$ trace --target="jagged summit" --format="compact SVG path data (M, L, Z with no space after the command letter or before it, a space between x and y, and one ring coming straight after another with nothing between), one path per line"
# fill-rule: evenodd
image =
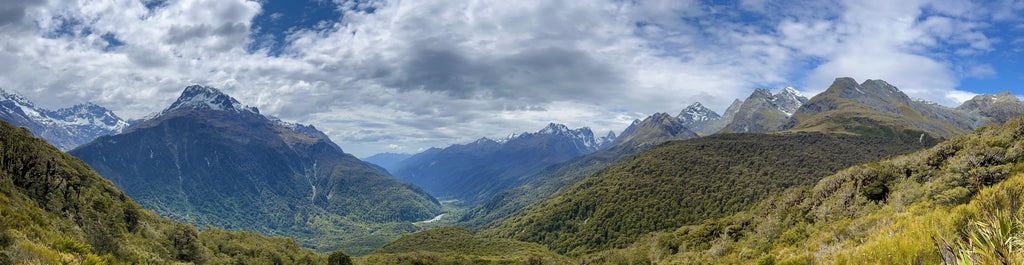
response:
M1017 97L1008 91L996 94L986 94L978 95L960 105L955 109L968 113L977 114L990 119L992 123L998 124L1002 124L1024 112L1024 103Z
M30 107L34 107L34 106L31 102L31 101L16 93L10 93L5 90L2 88L0 88L0 100L8 100L16 102Z
M51 144L62 150L69 150L92 140L98 136L116 134L125 130L130 125L111 111L107 109L92 103L79 104L68 108L64 108L54 111L37 107L29 100L21 95L0 89L0 118L16 126L28 128L33 134L46 140Z
M549 123L546 127L538 132L540 134L568 134L570 130L569 131L568 127L563 124Z
M609 131L606 135L597 139L598 143L601 147L601 149L602 149L610 145L617 138L616 134L612 131Z
M249 112L259 114L258 108L248 106L244 106L232 97L213 87L197 85L193 85L187 87L173 104L161 113L166 113L177 110L184 109L209 109L222 111L239 112Z
M566 125L552 122L538 132L534 133L525 132L520 134L514 133L503 139L497 140L498 143L506 143L513 140L521 138L527 138L539 135L543 135L564 136L569 138L574 142L580 144L588 152L592 152L607 146L607 144L614 140L615 136L613 132L609 132L608 136L602 137L595 137L593 131L588 127L583 127L576 129L569 129Z
M124 131L129 125L129 123L120 118L111 111L103 107L90 102L75 105L69 108L64 108L48 113L52 117L69 125L76 125L83 126L92 125L111 132L117 132Z
M682 110L676 117L683 125L685 127L695 132L705 135L711 134L720 129L725 125L722 121L723 117L716 112L704 106L699 102L695 102Z
M830 87L802 105L782 129L854 132L876 130L880 127L892 132L903 132L924 131L940 137L950 138L986 125L983 116L953 109L931 102L913 99L901 91L897 87L882 80L870 79L858 84L852 77L836 78Z
M768 89L756 88L747 99L741 102L738 108L734 108L739 101L735 101L726 112L728 123L721 131L725 132L754 133L777 131L807 99L792 88L783 88L779 93L773 95Z
M804 95L792 87L785 87L778 92L778 94L786 94L793 95L799 97L804 97Z
M666 113L656 113L641 121L635 122L620 134L609 148L615 148L615 146L627 146L642 147L670 140L696 138L698 135L684 126L679 120Z
M676 117L678 119L685 125L691 124L697 122L706 122L721 119L721 116L716 112L704 106L699 102L695 102L682 110Z

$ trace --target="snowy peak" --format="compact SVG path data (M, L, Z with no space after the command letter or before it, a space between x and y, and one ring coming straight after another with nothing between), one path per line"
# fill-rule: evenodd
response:
M28 128L33 134L46 140L51 144L65 151L86 143L100 136L116 134L125 130L130 125L111 111L107 109L92 103L81 104L53 111L36 107L32 102L22 96L0 89L0 118L16 126Z
M221 111L236 112L249 112L259 114L259 110L254 107L244 106L235 99L223 93L219 90L213 87L193 85L186 88L175 102L167 109L162 112L165 113L176 110L185 109L205 109Z
M48 112L47 114L58 121L68 125L89 126L95 126L113 132L120 132L125 130L130 125L111 111L98 105L91 103L80 104L67 108L63 108L53 112Z
M33 104L27 99L18 94L13 93L9 93L5 90L1 88L0 89L0 100L14 102L27 107L34 108Z
M758 88L745 100L741 102L738 108L734 108L739 101L734 102L726 112L728 123L723 130L726 132L735 132L758 133L777 131L784 125L788 118L792 116L808 99L792 88L784 88L774 95L767 89Z
M678 119L684 124L684 126L699 122L702 123L721 119L720 115L714 111L704 106L699 102L695 102L681 111L676 117Z
M808 99L791 87L787 87L782 89L781 89L779 93L774 95L767 89L757 88L745 102L754 102L751 100L762 101L763 107L764 108L781 111L788 116L791 116L802 103L807 101Z
M780 95L784 95L796 97L805 97L805 96L795 89L791 87L785 87L777 94Z
M570 131L567 126L563 125L564 124L548 123L550 124L543 129L538 132L538 134L546 134L563 135L567 135L571 132Z
M514 133L503 139L497 140L496 142L503 144L519 140L527 140L534 137L541 136L546 136L563 137L577 145L582 150L589 153L603 148L609 143L615 139L615 135L612 131L607 135L603 137L596 137L591 129L587 127L583 127L576 129L569 129L565 124L549 123L546 127L534 133L530 133L526 132L519 134Z
M593 152L603 147L601 142L596 139L592 131L588 127L584 127L574 130L568 128L565 124L550 123L544 128L533 135L550 135L566 137L587 152ZM529 133L525 133L519 137L530 135Z

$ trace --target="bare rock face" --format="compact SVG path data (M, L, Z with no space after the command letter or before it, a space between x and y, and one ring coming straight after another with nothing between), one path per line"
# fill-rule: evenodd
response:
M1004 92L996 94L984 94L976 96L956 108L958 110L972 114L976 114L988 119L989 123L995 125L1000 125L1021 114L1024 113L1024 103L1020 99L1009 92Z

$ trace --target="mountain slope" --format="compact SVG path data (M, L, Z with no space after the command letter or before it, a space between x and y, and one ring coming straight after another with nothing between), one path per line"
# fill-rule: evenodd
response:
M1018 116L1002 126L990 126L912 154L852 167L825 178L810 186L794 188L758 204L756 208L694 226L681 227L673 232L650 235L627 249L606 252L590 257L597 260L615 257L644 255L647 262L663 264L748 264L772 261L782 264L793 263L837 264L846 263L885 264L954 264L959 259L965 264L1019 264L1024 258L1019 251L997 253L995 247L1012 245L1015 239L1024 236L1020 214L1024 210L1020 201L1024 191L1024 117Z
M658 113L630 126L618 139L623 139L608 148L545 168L524 185L498 193L486 202L469 211L459 219L459 224L476 229L482 229L489 228L502 220L529 212L521 209L551 196L570 187L594 172L626 157L666 141L680 139L689 139L697 137L695 133L683 127L679 121L663 113Z
M783 89L777 94L773 95L768 89L757 89L745 100L741 104L732 116L731 120L720 132L735 132L739 133L744 132L757 133L781 131L781 127L785 124L792 114L808 99L792 88L787 87Z
M673 141L642 152L602 169L526 213L507 220L490 229L483 231L483 235L540 243L559 253L579 255L616 247L624 247L646 233L673 228L747 209L756 202L789 187L809 184L842 168L892 155L906 153L930 146L938 140L929 138L921 144L916 141L898 142L883 138L813 133L785 133L781 134L720 134L682 141Z
M897 88L881 80L867 80L859 85L851 78L839 78L824 92L820 93L800 107L783 128L801 131L815 131L886 135L890 137L913 137L917 135L902 133L907 130L922 130L946 138L950 138L985 125L984 119L977 115L972 115L932 103L911 99Z
M568 160L574 157L596 151L601 145L588 128L572 130L561 124L551 124L536 133L527 133L512 136L500 142L484 138L472 143L461 145L455 145L442 149L431 149L404 160L393 173L395 177L418 185L438 198L459 200L466 205L474 205L488 199L498 192L521 185L531 177L545 167Z
M345 153L315 128L279 123L260 115L257 109L243 106L234 99L213 88L190 85L177 101L155 118L143 122L118 135L103 137L69 152L89 164L143 206L173 219L235 230L252 230L263 234L292 237L302 245L320 251L343 249L350 253L364 253L376 246L364 246L359 241L371 236L372 232L394 222L413 222L434 217L440 210L438 202L417 187L390 177L351 155Z
M254 264L276 262L283 264L325 264L324 259L310 251L300 249L292 240L280 238L267 238L251 233L235 233L209 227L200 232L194 227L157 217L154 213L144 210L106 180L93 171L84 163L31 136L28 131L0 121L0 264L162 264L184 262L223 264Z
M53 111L36 107L28 100L16 94L8 93L0 88L0 119L19 127L26 127L37 136L44 139L61 150L68 150L91 141L99 136L116 134L126 129L130 125L126 121L120 118L111 111L91 103L77 105Z

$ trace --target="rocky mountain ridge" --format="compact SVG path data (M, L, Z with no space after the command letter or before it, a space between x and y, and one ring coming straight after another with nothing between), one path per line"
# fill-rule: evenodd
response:
M120 133L129 127L129 123L111 111L107 109L92 103L79 104L71 107L55 110L48 110L35 106L32 102L20 95L0 89L0 119L8 122L15 126L26 127L35 135L46 140L53 145L65 151L86 143L100 136Z

